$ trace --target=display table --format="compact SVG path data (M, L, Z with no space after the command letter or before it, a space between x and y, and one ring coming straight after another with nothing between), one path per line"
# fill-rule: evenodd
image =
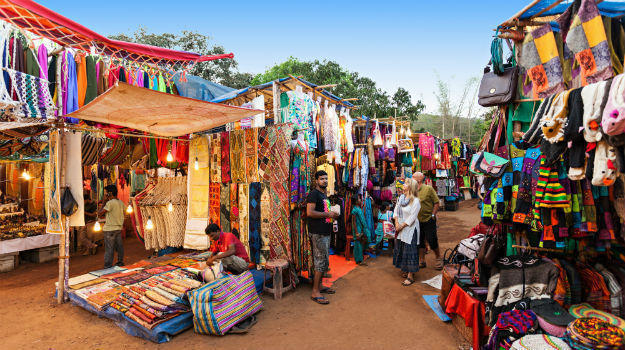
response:
M45 234L43 235L33 236L29 237L0 241L0 254L4 254L34 249L51 246L59 244L60 235L52 234Z

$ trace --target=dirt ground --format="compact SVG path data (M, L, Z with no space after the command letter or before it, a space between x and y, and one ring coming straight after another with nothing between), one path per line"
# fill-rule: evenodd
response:
M382 256L369 261L369 266L358 267L335 283L337 294L329 296L331 304L326 306L318 305L309 300L311 286L303 284L277 301L267 295L263 296L264 308L258 315L258 323L246 335L208 336L195 334L192 329L175 336L169 343L157 344L127 335L111 321L97 316L69 303L58 306L53 298L54 285L58 272L56 261L42 264L23 263L15 271L0 274L0 349L140 349L144 348L165 349L195 348L228 349L402 349L455 349L468 347L452 324L441 322L420 297L425 294L439 294L438 290L419 282L407 287L402 287L400 273L392 265L392 257ZM459 211L439 213L439 239L442 251L455 246L480 219L475 200L462 202ZM74 276L101 268L103 263L103 248L98 255L72 257L70 276ZM146 258L147 253L137 239L126 239L126 264ZM429 267L417 273L417 282L428 279L440 273ZM426 254L428 266L434 266L434 253Z

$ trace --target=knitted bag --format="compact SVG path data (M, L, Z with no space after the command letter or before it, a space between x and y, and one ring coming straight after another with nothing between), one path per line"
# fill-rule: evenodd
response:
M557 94L553 100L551 106L544 115L542 119L541 124L544 139L552 143L558 142L563 140L568 118L568 96L571 91L566 91Z
M614 147L608 145L606 141L604 140L598 142L595 153L594 166L594 170L592 180L592 184L596 186L611 186L616 179L617 174L616 167L616 151Z
M82 162L84 166L89 166L95 164L103 150L105 141L103 138L97 137L84 133L83 132L81 140Z
M618 75L613 79L606 105L603 111L601 125L604 132L608 135L614 136L625 132L625 75Z
M505 171L509 160L503 158L491 153L485 152L480 152L478 157L476 160L475 168L477 172L487 175L499 178ZM473 164L473 158L472 161Z

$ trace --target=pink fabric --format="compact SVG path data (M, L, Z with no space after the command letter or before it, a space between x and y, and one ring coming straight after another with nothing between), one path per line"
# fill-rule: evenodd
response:
M43 79L48 80L48 54L47 49L44 44L41 44L38 49L38 60L40 68L40 77Z

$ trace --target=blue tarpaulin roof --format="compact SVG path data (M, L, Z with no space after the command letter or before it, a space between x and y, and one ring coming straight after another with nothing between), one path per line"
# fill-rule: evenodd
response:
M273 82L264 83L264 84L248 87L241 89L228 92L220 96L215 97L211 102L216 103L221 103L230 100L239 96L246 93L251 90L263 90L271 88ZM342 98L332 94L325 90L321 90L320 93L332 100L339 101L346 106L351 107L355 106L353 104L347 101L342 101ZM312 88L316 88L318 85L312 83L300 78L295 77L295 79ZM290 77L278 79L278 82L282 83L288 81L294 79Z
M186 81L182 81L182 75L178 73L174 75L174 82L178 91L181 96L209 102L218 96L234 91L236 89L211 82L200 77L187 74L186 77Z
M596 5L602 15L610 17L619 16L625 14L625 0L605 0ZM557 0L542 0L527 10L521 15L520 14L519 19L527 19L532 17L557 2ZM564 0L549 10L539 15L542 16L548 16L562 14L575 0Z

